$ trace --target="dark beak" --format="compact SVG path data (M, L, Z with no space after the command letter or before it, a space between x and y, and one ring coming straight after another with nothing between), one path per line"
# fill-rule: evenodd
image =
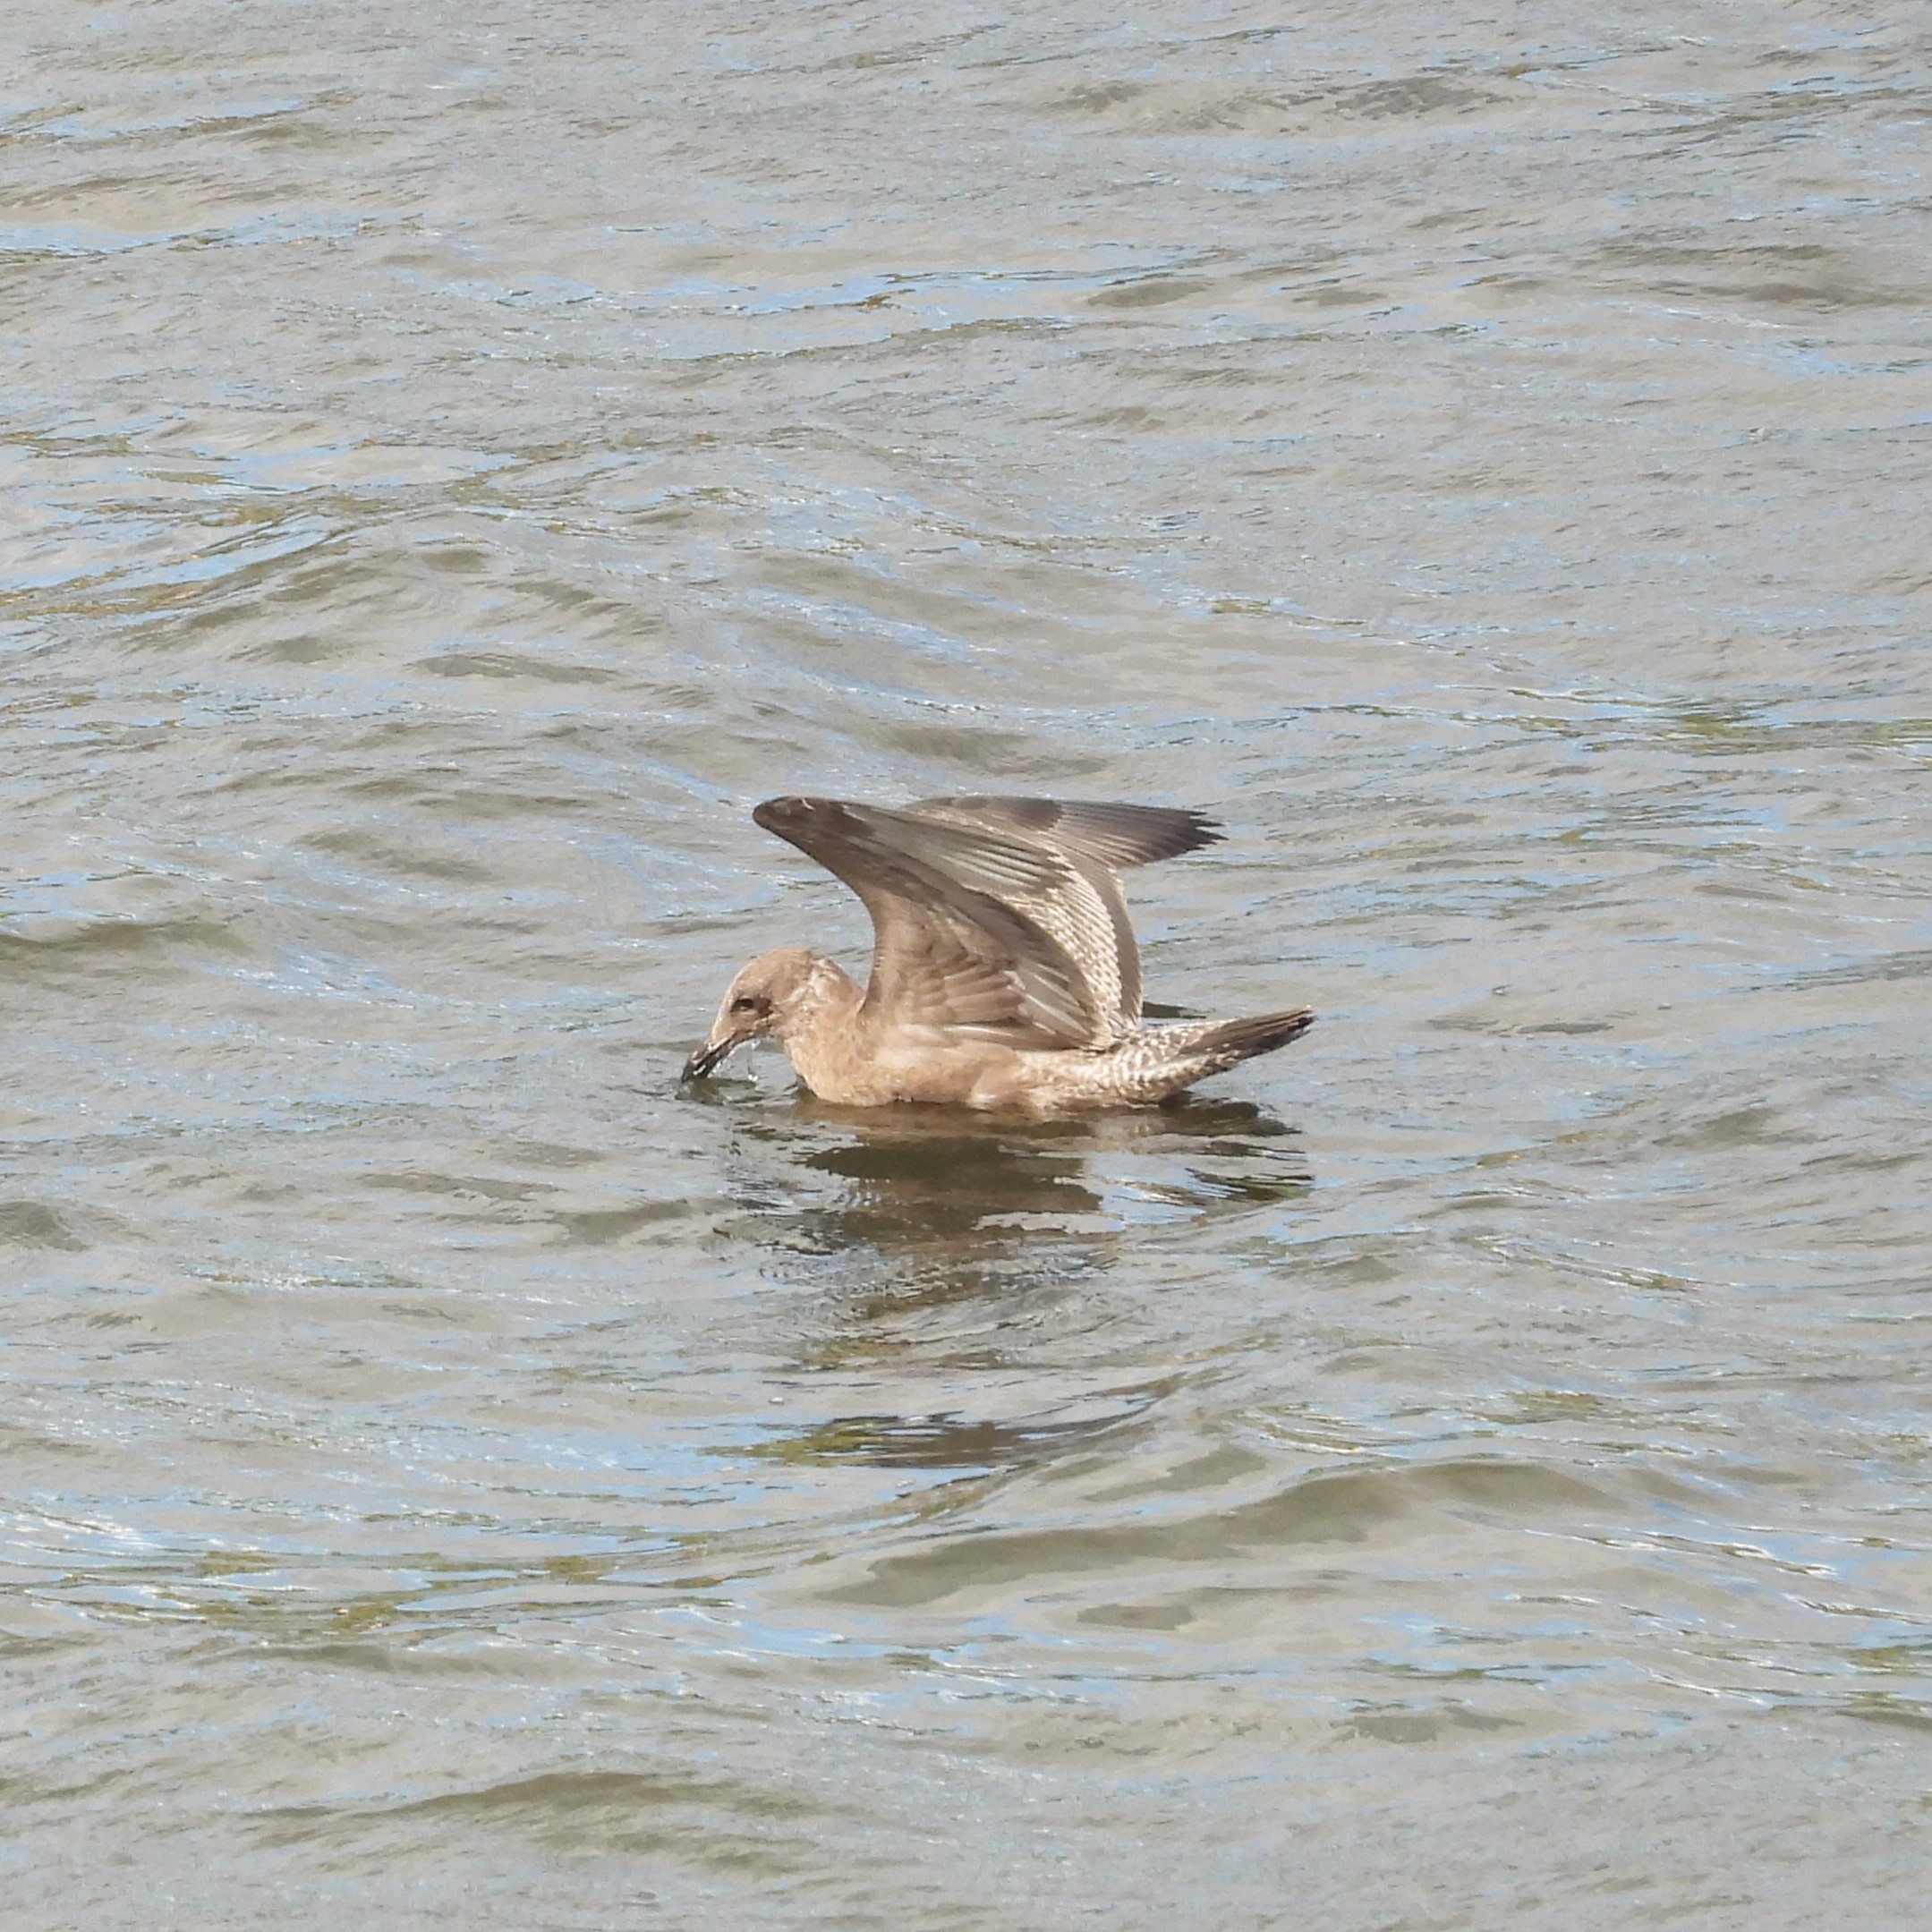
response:
M708 1077L726 1058L738 1043L736 1039L728 1038L719 1043L708 1043L697 1049L685 1062L681 1077L681 1082L688 1082Z

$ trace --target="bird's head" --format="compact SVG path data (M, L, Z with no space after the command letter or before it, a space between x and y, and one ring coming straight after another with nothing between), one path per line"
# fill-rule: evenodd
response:
M709 1076L736 1047L769 1034L782 1039L787 1023L805 999L813 984L817 959L803 948L786 948L762 954L746 964L733 979L706 1040L687 1060L682 1077L686 1081Z

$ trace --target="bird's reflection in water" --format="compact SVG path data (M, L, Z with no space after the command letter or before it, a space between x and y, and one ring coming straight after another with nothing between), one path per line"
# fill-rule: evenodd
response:
M1217 1266L1200 1233L1293 1200L1312 1180L1296 1135L1250 1102L1187 1098L1158 1109L1062 1119L1007 1119L940 1109L843 1110L804 1094L745 1109L740 1119L738 1196L751 1220L742 1229L766 1249L770 1270L814 1288L797 1366L842 1384L855 1410L770 1433L745 1452L791 1462L863 1464L958 1472L945 1490L960 1507L980 1480L1079 1456L1150 1426L1145 1414L1190 1378L1179 1374L1096 1388L1091 1371L1042 1375L1037 1324L1067 1288L1089 1286L1163 1239L1186 1266ZM936 1399L924 1413L881 1413L863 1398L908 1384ZM1025 1413L972 1414L996 1389L1027 1392Z
M1051 1286L1107 1270L1134 1240L1176 1223L1196 1225L1290 1199L1306 1188L1312 1177L1290 1129L1248 1102L1187 1098L1156 1109L1059 1119L978 1115L945 1108L840 1109L803 1094L747 1119L742 1153L758 1147L758 1213L764 1241L800 1268L835 1264L841 1298L873 1313Z
M1134 1428L1142 1415L1176 1385L1174 1378L1110 1391L1104 1400L1085 1403L1082 1413L978 1420L952 1412L917 1416L868 1414L838 1417L799 1430L775 1434L755 1445L735 1452L787 1463L859 1463L876 1467L951 1470L966 1475L1006 1472L1055 1462Z

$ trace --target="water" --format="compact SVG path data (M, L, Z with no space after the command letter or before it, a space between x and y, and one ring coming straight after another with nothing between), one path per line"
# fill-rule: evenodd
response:
M0 1170L5 1658L0 1920L23 1928L419 1925L1552 1928L1919 1926L1932 1741L1927 627L1932 355L1924 265L1932 41L1914 10L1861 4L1168 10L546 5L66 8L25 0L4 26L4 455ZM794 1095L776 1058L688 1096L674 1076L743 957L799 939L864 960L864 914L747 817L757 797L794 788L888 800L971 788L1150 798L1213 810L1229 841L1134 881L1152 997L1197 1011L1315 1004L1316 1032L1169 1111L1042 1126L843 1114Z

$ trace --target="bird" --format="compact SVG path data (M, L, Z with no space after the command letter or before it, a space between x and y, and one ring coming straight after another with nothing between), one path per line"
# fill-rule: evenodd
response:
M1199 812L1134 804L973 796L925 798L898 808L812 796L776 796L754 806L753 821L828 868L864 902L875 929L870 982L863 990L835 961L799 946L787 946L754 957L734 976L707 1036L682 1069L685 1083L709 1077L736 1049L765 1036L779 1043L804 1085L823 1101L858 1109L920 1102L1042 1115L1157 1102L1247 1059L1289 1044L1314 1024L1314 1011L1301 1007L1241 1019L1145 1023L1138 953L1118 872L1197 849L1224 837L1217 822Z

